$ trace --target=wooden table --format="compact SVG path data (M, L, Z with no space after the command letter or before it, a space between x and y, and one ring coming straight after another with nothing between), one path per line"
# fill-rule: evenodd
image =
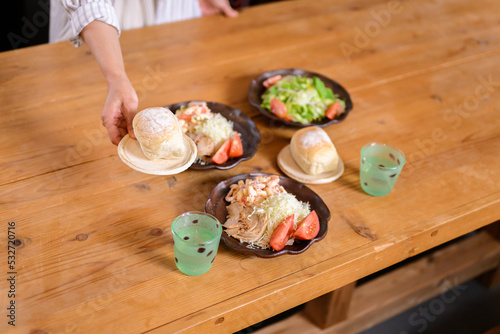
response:
M397 1L366 0L346 1L287 1L246 8L236 20L217 16L122 32L121 40L127 72L140 97L139 109L189 100L217 101L240 109L256 122L263 137L255 157L229 170L189 171L173 176L156 176L139 173L122 163L99 121L107 86L95 61L86 47L76 48L65 42L0 53L0 210L2 218L2 306L0 332L39 333L169 333L179 331L199 333L235 331L340 288L405 259L496 222L500 217L500 54L498 6L495 0ZM355 107L345 121L326 128L346 166L343 176L334 183L310 186L326 202L332 214L327 237L300 255L266 259L236 253L221 245L213 269L200 277L186 277L175 268L170 224L177 215L188 210L202 210L213 186L236 174L255 172L280 173L275 157L288 142L295 130L271 126L247 101L247 88L252 78L267 70L294 67L319 72L339 82L350 91ZM359 186L359 158L361 146L372 141L391 142L406 152L407 162L393 192L383 198L370 197ZM7 268L7 234L15 235L15 267ZM10 302L15 301L15 328L7 324ZM15 279L15 297L7 297L12 287L5 283L12 275Z

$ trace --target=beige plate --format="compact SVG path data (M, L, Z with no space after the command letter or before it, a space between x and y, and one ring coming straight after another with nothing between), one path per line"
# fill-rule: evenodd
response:
M337 179L343 174L344 170L344 165L342 161L339 156L339 162L337 167L335 170L317 175L313 175L307 174L297 165L291 154L290 145L288 145L282 149L278 155L277 160L278 165L283 172L289 177L303 183L312 184L317 184L328 183L333 181Z
M142 150L138 141L130 138L128 134L120 141L118 148L118 155L125 164L136 170L147 174L162 175L168 175L177 174L189 168L196 158L197 151L195 143L188 136L184 135L184 143L186 147L186 155L177 159L166 159L150 160L144 155Z

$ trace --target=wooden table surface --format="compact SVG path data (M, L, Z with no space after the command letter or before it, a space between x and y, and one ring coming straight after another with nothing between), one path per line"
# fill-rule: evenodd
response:
M229 170L189 171L173 176L156 176L139 173L122 163L99 120L106 95L106 82L87 47L75 48L67 42L0 53L0 204L2 237L1 332L74 333L110 333L233 332L310 300L405 259L494 222L500 218L500 56L498 4L495 0L391 1L372 0L318 1L286 1L243 9L237 20L216 16L122 32L121 40L127 72L139 95L139 109L189 100L217 101L240 109L255 121L263 137L255 157ZM302 254L266 259L235 253L222 244L211 271L199 277L187 277L175 268L170 224L177 215L188 210L202 210L213 186L234 175L256 171L281 174L275 157L288 143L295 130L271 126L247 101L247 88L253 77L272 69L294 67L319 72L341 83L351 94L355 108L344 121L326 128L346 166L343 176L333 183L309 186L327 203L332 215L327 236ZM364 194L359 184L360 147L371 141L389 142L402 148L408 160L392 194L377 198ZM9 224L16 241L14 268L7 268L7 239ZM15 327L8 324L9 304L15 301ZM15 296L10 297L9 276L15 276Z

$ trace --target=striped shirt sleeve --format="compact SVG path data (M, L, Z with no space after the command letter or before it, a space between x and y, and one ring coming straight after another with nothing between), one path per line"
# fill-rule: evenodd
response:
M84 27L93 21L98 20L108 24L116 28L119 35L121 33L118 18L110 0L59 0L62 5L68 13L70 21L73 36L70 40L75 46L79 46L83 44L83 39L79 36Z

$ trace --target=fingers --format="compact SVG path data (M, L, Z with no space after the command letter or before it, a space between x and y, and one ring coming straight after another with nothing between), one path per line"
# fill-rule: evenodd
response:
M119 143L126 133L124 129L119 128L117 122L113 120L113 116L109 114L105 113L105 111L103 111L102 120L102 122L106 129L110 140L114 145L118 145Z
M225 2L221 5L221 9L223 13L227 16L232 18L237 17L239 13L231 7L231 6L228 1L223 1Z
M229 0L199 0L200 5L203 15L212 15L216 14L221 13L229 17L235 17L240 14L230 6Z
M136 139L135 135L133 131L133 119L136 113L136 109L132 112L123 112L117 109L113 110L104 110L102 116L103 124L107 130L110 141L115 145L118 145L122 138L128 133L131 138Z
M120 140L127 135L128 132L126 128L124 127L118 127L118 130L121 138L120 139Z
M121 105L116 105L113 103L106 103L101 116L102 122L108 133L109 139L114 145L118 145L121 140L128 132L127 127L127 120L122 111ZM130 113L124 113L127 115Z
M117 146L122 139L128 132L131 138L136 139L133 129L133 118L137 112L138 104L138 99L135 91L127 78L121 80L108 87L108 94L101 118L103 124L106 128L111 142Z

